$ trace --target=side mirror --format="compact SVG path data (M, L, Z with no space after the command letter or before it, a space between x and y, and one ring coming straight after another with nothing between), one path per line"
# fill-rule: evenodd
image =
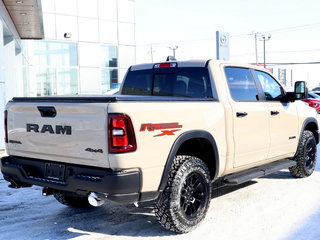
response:
M307 98L308 96L308 90L306 86L306 82L304 81L299 81L295 82L295 87L294 89L295 97L297 100Z

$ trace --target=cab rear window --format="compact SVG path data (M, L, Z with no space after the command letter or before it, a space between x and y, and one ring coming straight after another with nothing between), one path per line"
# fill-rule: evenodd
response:
M123 95L133 95L156 96L168 96L190 98L214 98L213 90L211 86L210 80L207 68L192 67L194 68L187 67L189 68L159 69L153 69L133 71L129 71L124 81L121 93Z

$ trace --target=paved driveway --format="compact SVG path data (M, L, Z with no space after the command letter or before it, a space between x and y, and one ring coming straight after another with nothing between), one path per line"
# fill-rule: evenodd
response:
M254 240L280 239L285 240L315 240L320 239L320 165L311 177L304 179L295 179L286 171L281 171L267 177L256 179L240 186L227 188L215 192L207 217L200 227L188 234L180 235L164 230L157 222L153 214L152 204L141 204L138 209L132 205L122 205L109 202L101 207L88 210L71 209L60 204L51 196L47 197L41 197L41 187L26 188L17 190L8 188L6 183L0 174L0 238L9 240L18 239L28 240L61 239L93 240L98 239L187 239Z

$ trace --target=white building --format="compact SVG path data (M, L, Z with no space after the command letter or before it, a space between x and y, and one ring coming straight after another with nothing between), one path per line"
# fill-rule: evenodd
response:
M102 94L111 89L116 88L121 81L128 67L135 63L135 33L134 0L41 0L42 5L45 40L39 41L28 41L28 55L29 67L28 96L60 95L71 94Z

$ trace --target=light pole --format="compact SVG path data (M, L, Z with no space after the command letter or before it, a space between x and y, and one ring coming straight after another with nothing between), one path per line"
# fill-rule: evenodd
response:
M156 51L153 50L153 46L154 45L150 44L150 51L149 51L146 53L150 53L151 57L151 61L153 64L153 53Z
M264 68L266 68L266 58L265 43L266 41L270 40L271 36L270 34L263 34L262 36L261 34L261 39L259 40L263 41L263 47L264 63Z
M253 33L255 40L255 53L256 61L256 65L258 65L258 56L257 41L259 35L260 37L261 33L259 32L253 32Z
M177 44L176 46L172 47L168 47L169 49L173 51L173 56L175 59L175 52L178 48Z

